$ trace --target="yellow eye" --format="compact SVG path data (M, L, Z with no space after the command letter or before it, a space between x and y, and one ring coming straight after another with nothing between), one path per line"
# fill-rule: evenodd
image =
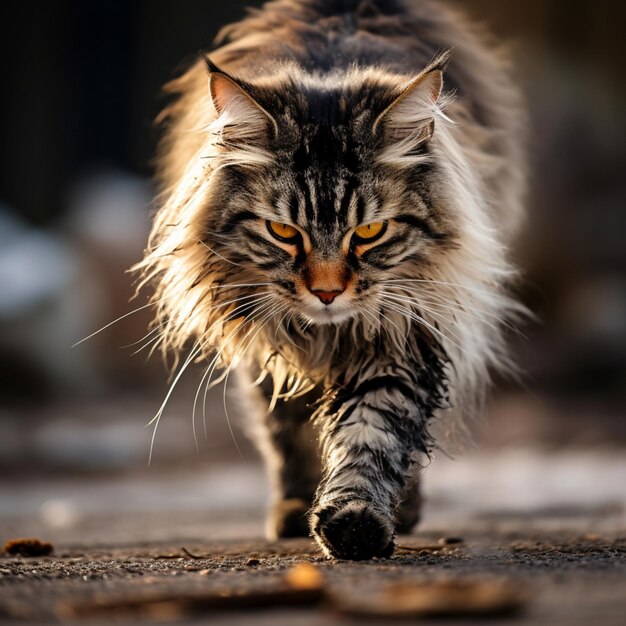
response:
M298 230L289 224L267 221L267 227L270 233L278 240L288 243L293 243L299 238L299 234Z
M387 226L386 222L375 222L358 227L354 232L356 239L365 242L373 241L383 235Z

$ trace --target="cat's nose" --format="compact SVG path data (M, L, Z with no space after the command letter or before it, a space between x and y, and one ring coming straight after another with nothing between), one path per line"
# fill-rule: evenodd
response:
M344 289L340 289L338 290L327 291L323 290L311 290L311 294L312 293L319 298L322 303L326 305L330 305L334 301L336 297L343 293Z

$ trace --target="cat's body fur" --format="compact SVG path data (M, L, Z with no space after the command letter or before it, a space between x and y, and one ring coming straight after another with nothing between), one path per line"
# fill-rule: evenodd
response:
M310 531L329 556L358 559L392 554L395 527L406 531L418 518L415 460L433 447L430 425L446 430L459 414L469 415L478 408L489 379L488 368L506 363L500 326L517 308L503 290L512 272L504 255L521 216L524 181L521 107L501 59L464 20L432 0L277 0L226 30L208 65L212 86L209 94L206 69L200 61L171 86L181 96L163 115L169 122L161 157L162 201L142 270L146 281L156 285L155 304L163 349L179 351L194 338L187 362L219 351L208 367L239 365L255 388L263 424L259 436L275 488L274 514L269 531L282 536ZM262 227L263 220L295 225L301 233L299 244L275 242ZM361 243L350 234L360 223L385 223L381 244ZM315 283L341 282L326 307L315 301ZM454 98L441 94L441 75L445 71L446 94L454 90ZM453 47L451 60L439 54Z

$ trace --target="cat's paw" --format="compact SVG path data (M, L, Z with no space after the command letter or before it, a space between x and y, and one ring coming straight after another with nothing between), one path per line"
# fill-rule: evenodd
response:
M273 505L267 521L267 534L269 539L273 540L281 538L306 537L310 537L309 522L309 516L310 502L303 499L295 498L291 498L278 501Z
M395 546L394 540L395 536L393 520L377 509L372 504L362 500L353 500L336 505L330 505L313 510L311 517L311 532L327 556L347 560L366 560L375 557L390 557L393 553Z

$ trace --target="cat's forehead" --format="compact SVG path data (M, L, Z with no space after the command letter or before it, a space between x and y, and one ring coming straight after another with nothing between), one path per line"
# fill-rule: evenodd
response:
M276 112L277 117L288 123L296 123L301 130L310 130L316 128L348 128L360 130L372 125L378 110L384 108L389 99L389 91L369 82L356 84L331 83L292 84L273 91L273 101L270 105Z
M274 140L273 152L281 156L282 162L296 177L326 182L325 186L332 182L342 186L347 180L362 177L373 161L372 156L376 142L372 130L373 119L371 108L367 107L353 94L347 94L338 89L306 90L293 97L277 118L278 133Z
M376 204L372 202L372 196L368 173L359 165L357 156L353 147L332 149L324 144L326 140L318 136L303 141L284 166L277 179L281 193L274 196L279 202L281 214L286 220L305 228L321 247L339 244L347 228L354 227L375 214Z
M377 142L372 129L378 109L384 104L375 90L367 87L350 88L340 85L333 87L325 85L300 86L274 91L275 101L268 103L268 110L275 116L278 131L269 150L276 156L275 181L281 191L280 196L281 214L291 222L306 228L321 246L338 244L347 229L375 216L377 203L373 197L371 181L374 175L373 167Z

